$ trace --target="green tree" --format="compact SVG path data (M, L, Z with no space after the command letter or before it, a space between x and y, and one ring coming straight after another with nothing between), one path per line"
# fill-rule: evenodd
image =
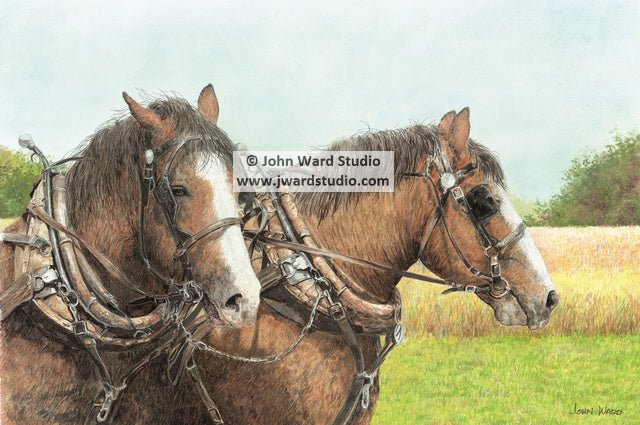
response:
M32 163L29 156L19 151L13 151L6 147L0 145L0 218L6 218L19 216L24 212L30 199L30 194L33 188L33 184L37 181L42 169L41 165Z
M618 134L614 135L612 143L606 146L605 151L598 153L590 151L573 160L563 179L564 183L559 194L554 195L548 202L539 204L537 210L544 221L553 226L639 225L640 223L640 134L636 132L625 136Z
M542 226L547 225L540 216L538 209L539 202L530 199L525 196L512 192L508 192L509 199L517 213L518 213L526 225L530 227L537 226Z

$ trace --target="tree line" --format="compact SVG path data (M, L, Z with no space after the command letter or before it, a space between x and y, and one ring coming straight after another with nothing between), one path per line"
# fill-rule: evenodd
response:
M563 184L559 192L546 201L536 201L533 213L522 215L527 225L550 226L609 226L640 225L640 133L633 132L626 135L615 134L611 143L601 152L590 150L573 159L563 178Z

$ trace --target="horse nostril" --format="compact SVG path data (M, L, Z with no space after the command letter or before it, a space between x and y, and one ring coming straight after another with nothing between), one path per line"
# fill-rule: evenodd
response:
M554 290L553 290L549 292L546 304L546 307L551 310L555 308L557 305L559 301L559 294Z
M243 297L241 294L236 294L232 296L225 302L224 307L225 309L234 310L235 312L239 312L240 310L240 305L242 301Z

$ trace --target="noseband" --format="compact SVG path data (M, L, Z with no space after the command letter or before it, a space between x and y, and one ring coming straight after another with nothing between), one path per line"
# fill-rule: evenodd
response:
M475 160L459 170L453 171L449 159L443 149L438 162L435 155L431 157L424 172L404 174L409 177L420 177L430 182L438 202L435 213L426 227L422 237L418 254L418 258L422 257L423 253L437 223L441 221L448 237L456 253L465 266L472 274L489 283L481 285L462 285L451 282L451 288L443 292L443 295L454 292L488 293L495 298L501 298L511 291L508 281L502 277L502 268L498 260L502 251L522 237L526 229L526 225L522 222L503 239L499 240L489 234L483 224L500 213L500 208L492 197L486 181L475 186L466 193L460 188L459 183L471 172L477 168L477 164ZM444 211L447 201L450 197L455 200L455 204L469 219L485 250L485 254L490 260L490 273L484 273L472 265L463 254L450 230ZM439 184L443 194L441 195L430 173L432 167L435 167L440 175Z
M172 164L180 150L188 143L199 139L192 136L178 136L153 149L145 150L145 164L141 184L141 197L139 221L139 243L141 255L146 268L159 280L169 288L180 294L185 301L198 302L202 297L203 293L199 286L193 279L192 267L188 257L188 251L207 236L216 231L235 225L241 226L241 221L239 217L229 217L218 219L193 235L178 226L176 217L178 205L172 191L168 175ZM145 210L148 206L150 194L154 194L156 200L161 207L171 234L176 246L173 256L174 260L174 271L169 279L152 266L148 258L144 237L144 224ZM157 159L168 153L169 155L160 175L156 179ZM178 277L180 271L182 284L178 285L175 281Z

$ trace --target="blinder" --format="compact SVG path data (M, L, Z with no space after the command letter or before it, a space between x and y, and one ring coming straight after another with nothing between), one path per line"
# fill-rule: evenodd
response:
M480 183L466 193L465 197L469 207L469 211L480 224L484 223L499 214L500 209L487 183Z

